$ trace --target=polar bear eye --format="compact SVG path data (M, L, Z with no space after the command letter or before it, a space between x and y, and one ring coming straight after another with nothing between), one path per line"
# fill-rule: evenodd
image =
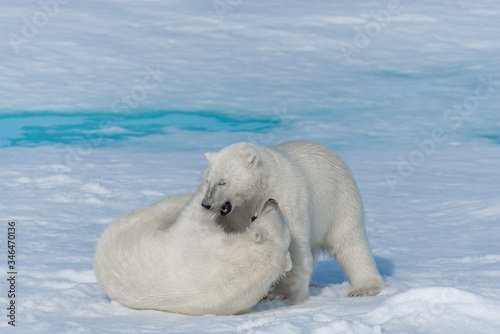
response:
M218 182L218 186L219 184L221 186L226 184L226 181L223 179L222 179Z

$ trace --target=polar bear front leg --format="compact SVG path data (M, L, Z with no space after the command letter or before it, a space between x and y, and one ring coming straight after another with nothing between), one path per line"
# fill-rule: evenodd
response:
M289 248L291 259L293 265L291 270L287 272L285 276L279 281L274 289L268 294L267 299L275 301L282 301L289 305L301 304L306 300L309 294L309 285L312 275L314 267L314 259L308 242L298 242L292 235L292 240Z

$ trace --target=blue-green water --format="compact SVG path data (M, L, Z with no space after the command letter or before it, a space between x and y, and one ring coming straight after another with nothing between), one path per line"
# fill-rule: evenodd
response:
M70 144L98 137L104 145L134 137L143 137L155 134L167 134L171 131L177 130L211 132L264 132L276 126L279 121L274 118L253 118L247 117L237 118L209 112L180 112L159 111L155 112L144 112L125 115L107 113L76 113L66 114L49 112L35 113L24 113L0 115L0 147L17 146L37 146L51 144Z

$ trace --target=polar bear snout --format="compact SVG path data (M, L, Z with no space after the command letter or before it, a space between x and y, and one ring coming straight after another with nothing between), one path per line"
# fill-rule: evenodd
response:
M279 209L278 203L275 199L271 198L266 201L262 210L262 214L263 213L270 210L271 209Z
M264 205L260 213L261 214L256 214L251 218L251 222L253 222L261 215L265 213L274 209L277 210L279 210L278 202L274 199L272 198L268 200L267 200Z
M229 214L232 210L232 205L230 201L226 201L219 209L222 216L225 216ZM212 209L212 205L209 202L207 198L203 198L202 203L201 201L201 206L208 210Z

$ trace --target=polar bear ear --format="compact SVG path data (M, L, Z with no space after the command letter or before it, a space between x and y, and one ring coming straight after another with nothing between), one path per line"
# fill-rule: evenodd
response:
M257 231L255 232L254 233L253 239L254 237L254 242L258 243L262 242L263 238L262 233L261 233Z
M251 232L252 237L255 243L261 243L264 239L264 231L260 230L253 230L252 228Z
M259 155L256 153L250 153L247 157L247 162L248 166L254 167L258 165L259 161Z
M215 155L215 153L213 152L206 152L205 155L206 158L209 163L210 163Z

